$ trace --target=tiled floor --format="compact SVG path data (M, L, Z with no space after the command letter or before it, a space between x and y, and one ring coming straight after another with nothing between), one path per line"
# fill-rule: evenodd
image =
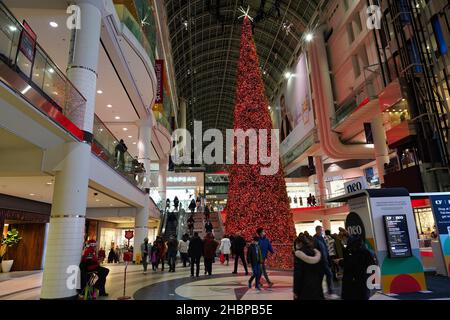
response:
M269 272L270 277L275 284L271 290L265 286L261 292L248 288L248 277L241 273L237 275L231 274L232 267L214 263L213 268L213 277L202 275L203 267L201 269L201 276L197 278L190 278L190 269L177 266L177 273L161 272L154 272L150 270L144 275L142 271L142 266L136 265L128 265L126 294L134 299L145 300L184 300L188 299L199 300L292 300L292 273L275 271ZM19 273L0 274L0 300L38 300L40 296L40 289L42 281L42 272L27 272ZM110 299L114 300L123 295L124 265L104 265L110 269L106 287L109 297L100 299ZM370 300L394 300L401 299L401 297L389 296L377 293ZM429 299L437 298L430 295ZM427 299L426 294L422 297Z

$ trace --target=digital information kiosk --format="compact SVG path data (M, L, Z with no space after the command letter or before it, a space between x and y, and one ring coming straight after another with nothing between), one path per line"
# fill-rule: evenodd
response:
M378 189L349 188L346 195L328 200L327 202L348 202L350 212L346 220L346 230L352 235L360 235L365 241L367 247L375 253L380 271L381 279L380 283L383 293L388 294L427 291L423 266L419 250L419 245L416 227L409 192L404 188Z

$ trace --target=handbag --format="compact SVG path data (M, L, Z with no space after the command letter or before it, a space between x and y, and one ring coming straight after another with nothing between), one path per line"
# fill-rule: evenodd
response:
M222 252L220 255L220 260L221 264L224 264L225 260L225 256Z

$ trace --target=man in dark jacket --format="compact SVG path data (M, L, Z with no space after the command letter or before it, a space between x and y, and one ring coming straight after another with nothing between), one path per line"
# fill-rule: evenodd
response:
M260 286L261 270L261 266L263 259L261 248L259 244L260 237L255 236L252 242L247 251L247 262L251 265L252 269L252 275L249 281L249 288L253 287L252 286L252 282L255 278L255 288L259 291L261 290Z
M243 264L245 271L245 275L248 275L248 270L246 261L244 253L244 250L246 246L246 242L239 232L238 232L236 237L233 242L232 248L235 260L234 269L233 274L237 274L238 262L239 258L240 258Z
M344 270L342 282L342 300L368 300L370 297L370 291L367 286L367 280L369 276L367 272L368 267L376 264L376 260L372 252L367 249L360 236L351 236L348 240L347 246L344 250L344 259L339 262L342 264Z
M213 233L213 225L209 219L208 219L206 223L205 224L205 229L206 233Z
M273 285L268 276L265 264L265 262L267 258L269 252L273 254L274 252L270 241L266 236L265 230L262 228L258 228L257 230L258 238L259 238L258 242L259 246L261 249L263 260L261 264L261 271L270 289Z
M169 240L167 244L168 249L167 253L168 259L169 268L169 272L175 272L176 260L176 258L178 250L178 241L177 241L175 236L171 235Z
M315 231L316 229L316 234L313 236L316 248L320 251L321 255L321 261L323 266L323 270L326 278L328 293L330 296L334 294L333 283L333 277L332 272L330 266L330 259L327 245L325 240L322 234L323 230L322 226L316 226Z
M189 245L188 253L191 258L191 277L194 277L194 264L196 267L196 277L199 277L200 263L201 256L203 255L203 242L200 238L197 231L196 233L195 231L193 238L190 240Z

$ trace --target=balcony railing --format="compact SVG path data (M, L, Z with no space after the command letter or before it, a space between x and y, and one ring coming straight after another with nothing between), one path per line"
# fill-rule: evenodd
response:
M122 24L126 26L144 48L148 55L153 65L155 61L156 35L156 27L152 9L148 1L140 0L142 1L133 1L138 3L133 4L140 10L134 10L136 15L133 15L127 5L121 3L124 1L114 1L117 14ZM136 19L142 20L140 22Z
M29 61L19 49L20 36L24 27L17 20L4 4L0 0L0 79L53 121L75 135L79 140L83 139L84 116L85 112L86 100L44 50L37 43L33 62ZM96 115L94 120L92 152L107 163L135 186L141 188L145 179L145 175L139 168L136 161L128 152L117 154L116 147L119 141ZM6 64L7 68L2 67Z
M39 44L36 44L35 56L33 62L29 61L19 49L20 36L24 28L3 3L4 2L0 2L0 60L7 65L12 72L5 69L2 75L3 80L15 89L19 91L22 96L38 109L60 125L71 131L66 122L61 120L56 114L58 113L63 115L79 128L83 128L86 100L65 75L57 66Z
M117 148L119 141L100 119L96 115L94 118L94 127L93 129L94 139L92 147L92 151L101 159L118 172L131 183L138 187L142 188L145 177L145 173L139 169L139 163L131 155L128 151L121 153Z

